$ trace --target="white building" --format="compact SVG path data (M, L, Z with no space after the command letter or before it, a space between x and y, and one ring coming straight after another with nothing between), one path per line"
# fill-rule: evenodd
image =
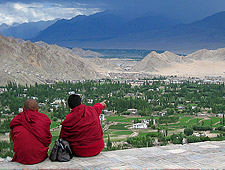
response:
M106 110L102 110L104 114L112 114L112 111L111 111L104 109Z
M159 112L159 116L162 117L166 115L166 112Z
M31 97L31 99L38 100L38 98L36 97Z
M153 125L156 125L156 119L153 119Z
M224 114L220 113L216 115L219 117L223 117L223 115Z
M56 104L61 104L62 100L58 99L56 99L56 101L55 99L53 103Z
M47 105L44 103L38 103L38 106L41 107Z
M198 132L194 132L193 135L197 137L200 137L201 136Z
M23 112L23 108L19 108L18 111L19 113Z
M105 119L105 118L104 114L100 114L99 119L100 117L100 121L104 121Z
M127 109L128 112L130 112L130 114L137 114L137 109Z
M149 120L142 119L142 123L147 124L145 125L149 125Z
M87 103L92 104L93 103L93 99L87 99Z
M0 88L0 93L7 92L7 89L5 88Z
M147 128L147 124L143 123L136 123L138 124L133 124L133 128L136 129L146 129Z
M68 92L69 95L75 94L75 92L73 91Z
M192 106L192 109L194 109L198 106Z
M56 109L60 106L59 105L54 103L50 103L52 107L55 107Z

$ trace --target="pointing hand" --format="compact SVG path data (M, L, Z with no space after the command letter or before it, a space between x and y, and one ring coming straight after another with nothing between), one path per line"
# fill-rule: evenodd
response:
M105 102L107 101L105 100L100 103L101 105L102 103L103 108L106 108L107 106Z

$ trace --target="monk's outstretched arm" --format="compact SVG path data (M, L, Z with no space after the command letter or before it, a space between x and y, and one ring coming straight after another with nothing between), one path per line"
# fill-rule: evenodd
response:
M100 116L102 109L107 107L106 102L105 104L106 100L104 100L104 101L100 103L96 103L93 107L97 110L98 114L98 116Z

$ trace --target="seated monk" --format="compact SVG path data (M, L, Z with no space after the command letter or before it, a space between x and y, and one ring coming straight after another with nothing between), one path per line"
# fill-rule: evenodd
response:
M62 127L60 134L60 138L62 138L68 141L73 151L74 155L82 157L90 157L98 154L103 150L104 146L103 134L101 126L99 117L104 106L105 109L106 107L105 101L98 103L93 106L85 106L85 105L81 103L81 99L79 95L74 94L69 96L68 103L69 107L72 109L70 113L66 116L65 120L61 123Z
M13 141L14 145L13 149L15 153L12 161L15 161L24 164L35 164L44 161L48 156L47 152L48 152L49 147L48 147L51 142L52 136L50 132L50 126L51 122L49 118L44 114L38 112L38 105L36 101L32 99L29 99L24 102L23 112L19 113L16 117L14 117L10 123L11 133L11 137Z

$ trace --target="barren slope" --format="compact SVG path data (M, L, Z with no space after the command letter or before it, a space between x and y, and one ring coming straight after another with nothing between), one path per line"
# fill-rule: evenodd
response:
M164 52L166 53L159 54L155 52L152 52L146 56L143 60L138 63L133 67L133 71L142 72L153 74L169 75L188 76L198 76L202 77L207 76L220 76L225 77L225 48L219 48L221 49L213 50L205 50L207 49L200 50L186 56L179 56L175 54L168 52Z
M72 80L91 79L100 78L103 76L95 71L91 64L87 64L82 58L72 53L71 50L54 45L41 44L41 46L34 43L29 42L25 42L19 43L14 39L0 36L0 70L1 76L0 85L6 84L9 80L15 82L22 84L33 84L36 82L40 83L44 83L54 81Z
M168 67L174 64L175 63L179 63L183 62L183 56L179 56L175 54L168 51L165 52L161 54L158 54L158 53L154 51L149 54L142 60L134 66L132 70L135 71L142 71L151 72L155 72L159 71L159 69L166 67Z

